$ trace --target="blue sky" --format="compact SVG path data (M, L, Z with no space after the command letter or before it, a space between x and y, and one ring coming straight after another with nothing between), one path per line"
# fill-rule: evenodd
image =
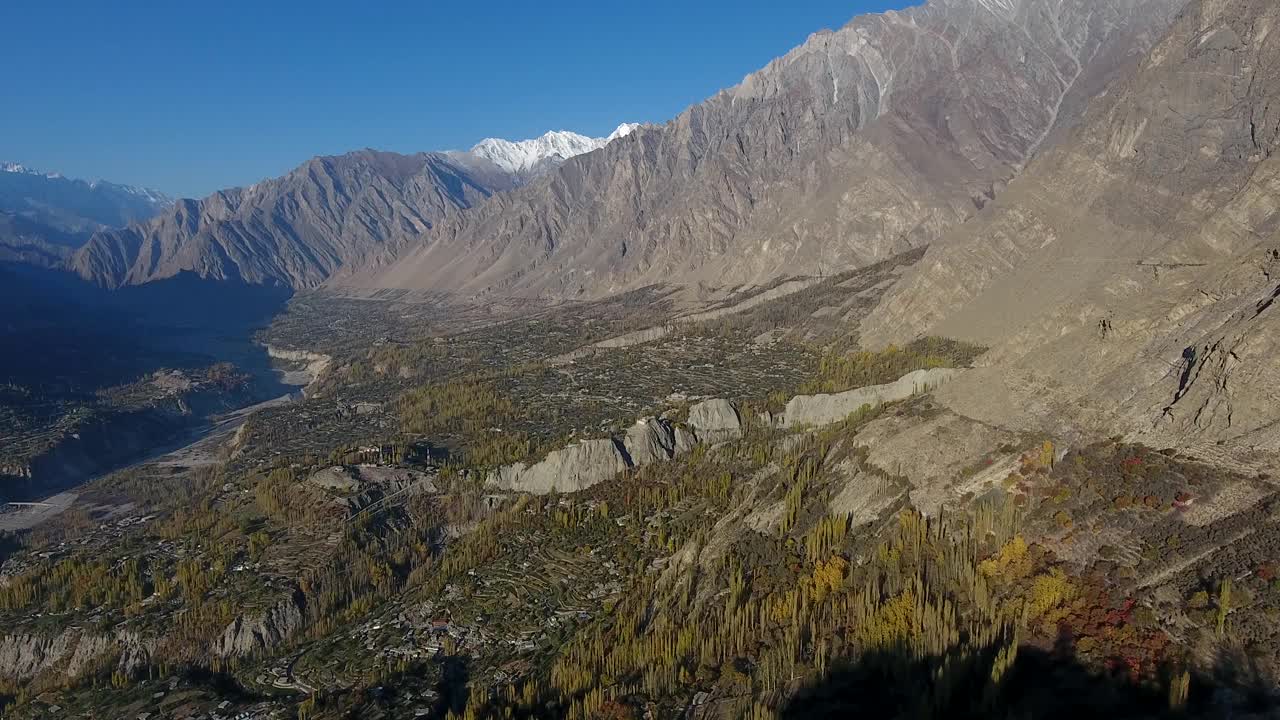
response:
M555 128L604 135L622 121L663 121L751 72L821 28L838 27L857 14L916 4L907 0L653 0L627 2L560 0L418 2L229 0L214 3L81 0L0 0L0 63L5 110L0 113L0 158L77 177L100 178L154 187L176 195L195 196L281 174L312 156L369 147L407 152L468 147L487 135L521 140Z

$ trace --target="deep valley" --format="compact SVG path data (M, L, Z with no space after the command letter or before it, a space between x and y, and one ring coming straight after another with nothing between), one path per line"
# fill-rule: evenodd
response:
M932 0L813 34L794 49L664 123L627 123L597 138L559 130L520 143L488 138L468 149L401 153L369 149L312 158L277 177L187 200L136 187L0 165L0 681L2 717L176 720L828 718L1263 718L1280 716L1280 278L1280 6L1269 0Z

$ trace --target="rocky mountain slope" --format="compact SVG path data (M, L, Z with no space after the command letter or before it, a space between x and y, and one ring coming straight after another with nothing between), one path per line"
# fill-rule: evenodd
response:
M624 123L607 138L593 138L566 131L550 132L537 139L514 142L489 137L467 152L424 153L410 156L368 150L335 157L315 158L286 176L243 188L227 189L202 200L181 200L154 221L96 235L68 263L81 277L107 287L143 284L189 271L202 278L302 288L314 286L336 274L348 273L390 261L405 243L412 241L449 213L467 209L496 192L512 189L558 167L568 158L600 148L640 126ZM13 254L44 260L47 249L15 244Z
M1165 28L1182 0L1013 0L1009 2L937 0L920 8L859 17L837 32L821 32L737 86L693 107L662 128L645 128L597 152L570 159L556 172L465 215L455 215L424 237L412 252L384 272L359 277L357 285L564 296L599 295L656 282L723 285L865 264L929 242L988 202L1045 142L1073 123L1086 104L1116 73L1130 68Z
M863 343L873 346L926 333L939 333L992 346L980 369L948 387L942 395L964 414L997 422L1079 433L1126 433L1150 444L1192 447L1213 458L1225 446L1273 450L1280 447L1276 388L1280 386L1275 299L1280 296L1280 165L1274 155L1280 146L1280 6L1264 0L1204 0L1191 4L1133 75L1097 101L1074 136L1037 160L989 209L930 250L863 326Z
M464 154L424 153L410 156L367 150L340 156L314 158L287 175L245 188L228 189L201 200L182 200L153 220L115 231L97 233L70 261L71 268L84 278L108 287L150 282L188 272L206 278L302 288L316 285L343 268L358 267L393 255L397 241L421 234L448 210L470 207L495 192L513 187L516 180L489 162Z

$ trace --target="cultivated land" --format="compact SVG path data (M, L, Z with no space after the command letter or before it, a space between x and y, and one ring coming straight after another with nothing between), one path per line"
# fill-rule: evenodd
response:
M835 277L791 279L693 312L664 303L662 293L464 321L440 303L303 295L260 339L267 344L329 357L303 399L259 409L189 449L80 487L69 509L43 517L8 548L0 606L8 632L0 642L14 717L158 713L173 717L442 717L451 712L583 717L649 712L661 717L820 716L857 706L895 714L945 705L975 717L995 708L1041 717L1059 712L1052 695L1070 686L1084 708L1117 714L1158 716L1173 702L1193 713L1258 701L1280 648L1270 480L1172 452L1104 439L1067 447L1043 433L1014 433L958 416L924 392L880 407L849 407L846 420L818 427L775 428L792 398L886 384L917 369L968 366L983 349L937 338L864 353L847 333L896 273L919 254ZM489 470L518 461L535 462L586 439L627 436L638 418L659 415L669 427L708 438L570 493L528 494L488 486ZM707 431L706 397L734 403L728 430ZM1003 678L1000 691L973 691L994 676Z

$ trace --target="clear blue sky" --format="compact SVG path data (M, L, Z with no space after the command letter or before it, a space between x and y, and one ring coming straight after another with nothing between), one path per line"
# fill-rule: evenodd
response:
M372 0L168 2L136 0L0 0L0 99L0 158L70 175L151 186L176 195L194 196L280 174L310 157L370 147L407 152L468 147L487 135L521 140L555 128L602 135L622 121L664 121L796 45L818 29L839 27L856 14L915 4L910 0L595 0L536 0L379 2Z

